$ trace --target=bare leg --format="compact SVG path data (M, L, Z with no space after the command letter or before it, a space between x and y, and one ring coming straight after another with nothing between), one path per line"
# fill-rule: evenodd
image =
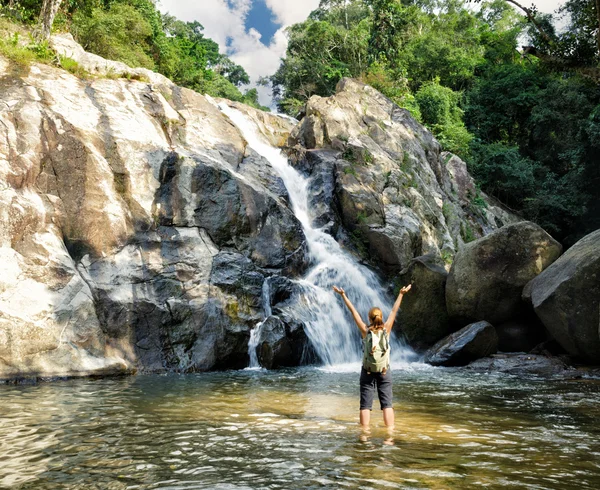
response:
M368 428L370 424L370 410L360 410L360 425L364 428Z
M384 408L383 411L383 417L385 425L389 428L392 429L394 428L395 422L394 412L393 408Z

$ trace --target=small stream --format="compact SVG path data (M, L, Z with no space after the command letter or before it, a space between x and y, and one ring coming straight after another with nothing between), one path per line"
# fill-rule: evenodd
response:
M384 429L380 410L374 410L370 435L358 428L358 366L294 369L279 371L252 370L191 375L145 375L123 379L77 380L27 386L0 386L0 487L26 489L303 489L332 488L373 489L390 488L417 489L515 488L575 490L600 488L600 382L591 380L569 381L522 380L506 375L491 375L408 364L396 368L394 392L397 427L391 435Z

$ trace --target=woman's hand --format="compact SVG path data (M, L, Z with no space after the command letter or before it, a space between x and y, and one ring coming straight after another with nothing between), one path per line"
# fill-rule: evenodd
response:
M407 293L407 292L411 290L412 286L412 284L410 284L401 289L399 294L403 295Z
M346 295L345 294L345 292L343 288L338 288L337 286L333 286L333 289L334 291L342 296Z

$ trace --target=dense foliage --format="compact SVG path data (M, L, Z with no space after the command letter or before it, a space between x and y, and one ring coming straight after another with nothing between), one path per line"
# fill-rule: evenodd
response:
M481 2L476 10L465 0L322 0L320 6L307 20L288 29L289 45L287 55L276 73L270 79L280 109L294 115L300 113L307 99L313 95L328 96L334 93L337 82L344 76L361 78L403 107L432 130L445 148L465 158L482 188L527 218L535 220L568 245L586 232L600 227L600 66L600 22L595 0L567 0L556 17L537 14L534 9L516 10L505 0ZM554 27L561 18L568 26L560 31ZM530 46L523 50L518 45L526 38Z
M61 9L54 23L55 29L70 31L86 50L110 59L121 61L133 67L144 67L158 71L180 85L214 96L227 98L259 107L257 90L251 89L242 94L241 87L249 83L249 76L242 67L220 53L218 44L203 35L203 26L197 22L183 22L167 14L161 14L152 0L63 0ZM0 0L0 9L12 17L26 23L34 23L39 15L43 0Z

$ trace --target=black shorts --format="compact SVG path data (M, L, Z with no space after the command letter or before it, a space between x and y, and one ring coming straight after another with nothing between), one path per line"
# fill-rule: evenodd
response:
M386 374L378 373L374 373L368 374L366 369L362 366L360 378L360 410L372 410L373 400L376 389L382 410L386 408L392 408L392 377L391 370L387 369Z

